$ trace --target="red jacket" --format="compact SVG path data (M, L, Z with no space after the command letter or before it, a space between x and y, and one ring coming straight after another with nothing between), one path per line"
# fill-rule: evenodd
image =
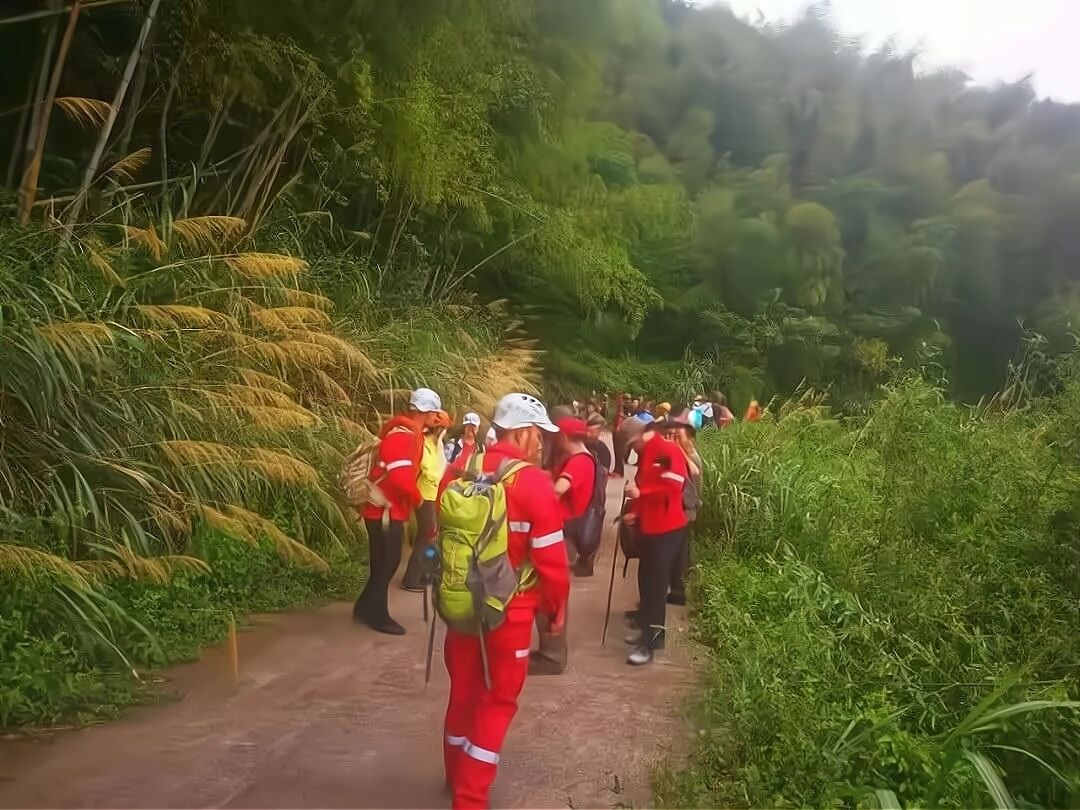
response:
M688 526L688 520L683 507L683 489L689 473L685 455L678 445L657 433L643 447L635 480L640 496L631 502L629 511L636 515L640 531L646 535L660 535Z
M378 453L378 460L372 467L369 478L374 479L384 476L376 484L391 503L390 519L405 522L423 499L417 485L421 455L423 451L423 433L417 427L411 416L397 416L388 421L383 427ZM376 520L382 517L383 509L375 505L368 505L362 509L362 518Z
M506 483L508 528L508 554L512 565L517 569L528 560L536 572L539 586L518 594L508 606L508 616L519 610L554 616L565 609L570 587L568 557L563 536L563 524L560 505L550 475L531 463ZM522 458L520 451L510 443L498 442L484 453L482 468L487 472L494 472L506 459L518 460ZM457 470L448 470L439 492L457 475Z

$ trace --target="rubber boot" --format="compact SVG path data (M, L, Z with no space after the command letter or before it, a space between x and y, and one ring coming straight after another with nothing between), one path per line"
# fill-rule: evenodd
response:
M559 634L553 634L549 632L550 621L548 617L538 615L536 621L539 641L538 649L530 653L528 675L558 675L564 673L568 660L568 650L565 627Z

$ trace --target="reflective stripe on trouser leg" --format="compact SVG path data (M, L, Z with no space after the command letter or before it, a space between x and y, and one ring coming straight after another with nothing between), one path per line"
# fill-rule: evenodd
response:
M479 690L483 690L483 675L479 663L479 649L477 639L448 629L444 645L444 658L450 678L450 690L444 727L444 764L447 784L452 785L465 744L472 729L472 714Z
M487 808L490 788L496 776L498 757L511 722L517 711L517 701L524 684L528 668L528 656L519 657L519 651L528 648L531 640L533 616L531 612L522 611L522 615L518 615L485 636L492 686L490 691L483 687L483 674L479 658L478 642L470 637L477 649L471 661L462 663L461 673L469 673L478 689L471 716L471 728L467 734L468 741L457 758L453 776L453 808ZM451 671L452 684L456 673Z

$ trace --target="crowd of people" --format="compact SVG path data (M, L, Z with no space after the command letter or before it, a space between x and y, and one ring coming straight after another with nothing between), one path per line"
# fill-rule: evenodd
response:
M485 432L481 415L468 411L455 426L436 392L422 387L412 392L407 410L385 421L376 443L356 450L341 474L344 488L362 516L369 539L369 578L353 609L355 619L380 632L397 635L407 632L388 612L389 587L400 563L408 524L413 526L412 547L400 587L428 594L448 626L443 655L451 684L443 739L446 777L455 808L486 807L500 752L527 675L559 675L567 665L566 622L571 576L592 577L605 523L608 477L623 477L632 457L637 473L625 485L618 523L623 552L638 558L638 607L625 614L630 627L628 663L637 667L650 663L665 641L666 604L686 604L685 580L690 564L690 528L698 511L702 461L694 445L697 432L711 426L724 427L735 419L720 392L698 397L681 409L626 394L596 396L547 409L536 396L512 393L499 400ZM761 412L753 402L746 418L755 420ZM531 650L534 626L539 640ZM611 448L603 438L610 430Z

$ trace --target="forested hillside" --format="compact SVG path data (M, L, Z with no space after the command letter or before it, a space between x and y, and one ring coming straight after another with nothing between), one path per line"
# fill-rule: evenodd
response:
M914 364L932 356L948 370L957 395L973 399L1000 386L1025 325L1047 336L1054 349L1070 347L1080 245L1073 224L1080 215L1080 106L1035 100L1030 84L970 88L960 71L917 74L911 53L865 53L813 11L792 26L753 27L720 5L695 9L675 0L509 0L417 0L406 5L355 0L84 2L66 52L67 5L23 0L8 6L0 34L5 78L0 125L6 185L13 193L35 158L36 122L59 52L67 53L44 143L33 221L71 224L79 236L93 223L113 221L170 234L170 220L205 215L240 217L268 244L334 263L342 276L377 297L412 302L505 298L547 352L551 385L612 388L633 384L678 393L718 382L740 399L789 391L803 380L857 398L883 375L892 357ZM141 55L138 33L155 16Z

